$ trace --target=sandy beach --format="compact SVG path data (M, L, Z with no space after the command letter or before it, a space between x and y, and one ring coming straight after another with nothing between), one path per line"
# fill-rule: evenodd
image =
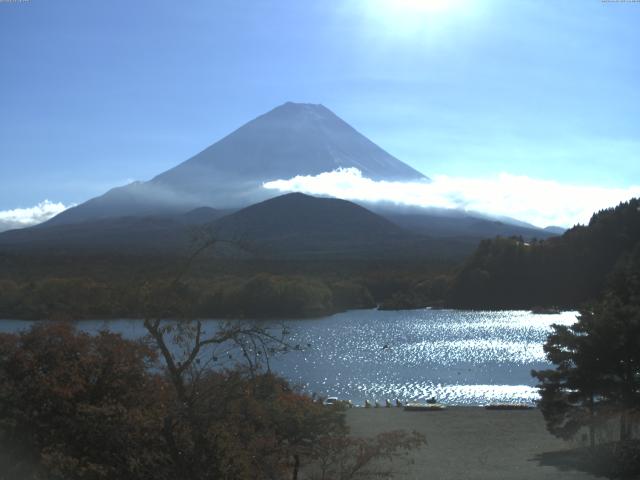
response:
M397 474L392 478L403 479L463 480L496 479L526 479L583 480L601 478L581 470L570 450L579 445L557 439L547 432L542 415L538 409L519 411L491 411L476 407L454 407L438 412L406 412L398 408L356 408L348 410L346 419L354 436L370 436L384 431L397 430L415 430L425 435L428 445L412 453L408 462L396 465Z

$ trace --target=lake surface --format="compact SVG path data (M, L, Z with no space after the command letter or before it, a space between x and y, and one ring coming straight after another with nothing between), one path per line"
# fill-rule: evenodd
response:
M426 309L406 311L355 310L318 319L288 320L282 322L290 332L289 343L302 346L302 350L290 352L272 359L270 367L309 392L352 400L355 404L362 404L366 399L384 404L384 399L408 401L436 397L440 402L451 405L481 405L497 402L535 402L538 396L530 370L551 368L545 358L542 346L553 323L568 325L576 321L576 312L566 312L555 315L543 315L522 311L489 312ZM146 334L140 320L111 320L107 321L81 321L77 323L80 329L91 332L106 329L121 333L128 338L138 338ZM13 332L28 327L32 322L0 320L0 331ZM204 322L209 330L216 328L220 321L208 320Z

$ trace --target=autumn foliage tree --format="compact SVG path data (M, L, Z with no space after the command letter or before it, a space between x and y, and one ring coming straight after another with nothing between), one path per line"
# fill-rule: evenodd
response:
M164 408L166 389L161 377L149 373L147 366L156 359L154 351L143 345L123 340L119 335L103 332L94 336L77 332L68 323L39 324L21 335L0 335L0 453L0 479L56 478L74 479L87 478L144 478L163 462L158 434L160 411Z
M209 369L199 372L199 378L184 377L188 397L179 397L170 379L161 373L154 350L138 342L128 341L113 333L102 332L94 336L77 331L67 323L43 323L21 334L0 336L0 476L2 480L48 478L73 479L284 478L293 468L294 456L305 454L308 447L319 435L345 434L344 421L338 411L313 402L311 398L293 390L286 381L271 374L239 369L217 371ZM180 406L180 398L189 402Z

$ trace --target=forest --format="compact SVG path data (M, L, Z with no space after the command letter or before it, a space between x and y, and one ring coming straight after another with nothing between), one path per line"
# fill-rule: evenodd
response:
M574 227L561 236L541 241L534 240L527 242L520 238L496 238L482 241L473 255L467 259L453 278L447 297L446 305L457 308L486 309L529 309L537 307L553 307L563 309L574 309L586 302L598 298L604 291L607 280L616 268L627 263L630 255L640 247L640 200L636 198L612 208L595 213L587 225Z
M188 301L190 318L285 318L322 316L350 309L395 305L399 308L412 308L416 305L436 305L442 302L453 263L428 260L413 263L382 259L352 261L321 259L286 261L229 260L212 258L203 251L192 263L180 286L183 298ZM0 275L0 318L38 319L141 318L144 307L142 300L145 291L159 291L189 262L188 257L34 257L30 258L6 256Z

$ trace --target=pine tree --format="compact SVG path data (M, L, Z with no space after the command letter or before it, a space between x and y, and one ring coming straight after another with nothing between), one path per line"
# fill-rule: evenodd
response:
M633 252L623 257L610 278L610 288L601 301L581 311L577 323L570 326L555 326L544 347L547 357L557 368L551 370L535 371L531 374L538 378L541 397L540 406L550 432L562 438L570 438L584 427L589 427L591 446L595 443L594 432L597 424L618 416L620 423L620 441L629 440L632 435L634 422L640 411L640 247L636 247Z

